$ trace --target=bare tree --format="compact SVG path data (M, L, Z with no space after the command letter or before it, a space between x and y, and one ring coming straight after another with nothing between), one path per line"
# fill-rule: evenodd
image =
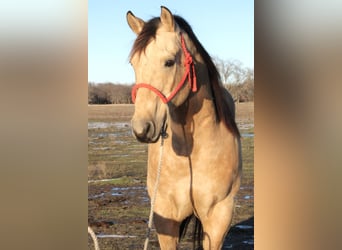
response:
M251 69L243 66L241 62L237 60L225 60L215 57L213 59L216 66L220 75L222 81L224 85L231 94L235 101L239 102L254 101L254 71Z
M231 61L224 60L218 57L213 57L213 60L217 68L221 78L223 84L228 84L229 79L233 76L234 72L234 63Z

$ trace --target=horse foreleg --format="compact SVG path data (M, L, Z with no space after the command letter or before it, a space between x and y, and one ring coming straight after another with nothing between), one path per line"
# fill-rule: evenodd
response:
M161 216L156 213L154 215L154 222L158 237L158 240L160 245L160 249L163 250L173 250L177 249L177 245L179 241L179 234L180 222L174 221L176 220L166 218Z
M201 219L202 224L203 228L203 250L217 250L221 249L225 236L229 230L231 224L234 206L234 198L228 197L216 204L209 210L208 214Z

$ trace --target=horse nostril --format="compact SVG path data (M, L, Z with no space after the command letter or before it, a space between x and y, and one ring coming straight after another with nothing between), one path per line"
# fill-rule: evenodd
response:
M154 136L154 127L153 123L149 121L150 122L143 122L145 123L139 122L135 122L131 125L133 125L133 130L134 134L139 141L144 142L150 142Z
M144 135L146 135L147 136L151 128L151 122L146 122L148 123L145 123L143 130Z

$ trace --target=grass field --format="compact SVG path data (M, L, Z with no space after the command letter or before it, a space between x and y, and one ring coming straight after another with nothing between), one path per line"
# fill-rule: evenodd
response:
M130 120L134 111L134 105L89 105L88 110L88 221L99 237L103 237L99 239L101 249L142 249L143 242L146 232L149 209L149 201L145 187L146 179L147 145L137 142L131 134ZM225 246L233 245L235 249L253 249L254 243L253 233L254 199L254 103L239 103L236 108L236 119L242 135L243 167L243 176L241 188L236 199L236 204L233 225L236 225L226 239ZM151 241L152 249L159 249L155 236ZM179 249L189 249L189 240L185 240ZM239 227L238 223L248 223L248 227ZM89 239L89 247L93 250L91 241Z

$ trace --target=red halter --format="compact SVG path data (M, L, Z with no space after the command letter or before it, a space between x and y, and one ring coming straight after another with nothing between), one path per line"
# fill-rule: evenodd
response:
M160 97L163 102L165 104L171 101L174 97L179 91L181 89L185 82L187 77L188 77L188 81L190 86L192 90L192 92L196 92L197 90L197 84L195 68L192 56L191 56L186 47L186 46L182 33L181 34L180 32L182 49L185 56L184 67L185 65L186 69L184 74L181 80L174 90L171 93L167 98L161 91L160 91L151 85L146 83L139 83L133 86L132 91L132 100L134 104L135 102L136 96L138 88L146 88L152 91L158 96Z

